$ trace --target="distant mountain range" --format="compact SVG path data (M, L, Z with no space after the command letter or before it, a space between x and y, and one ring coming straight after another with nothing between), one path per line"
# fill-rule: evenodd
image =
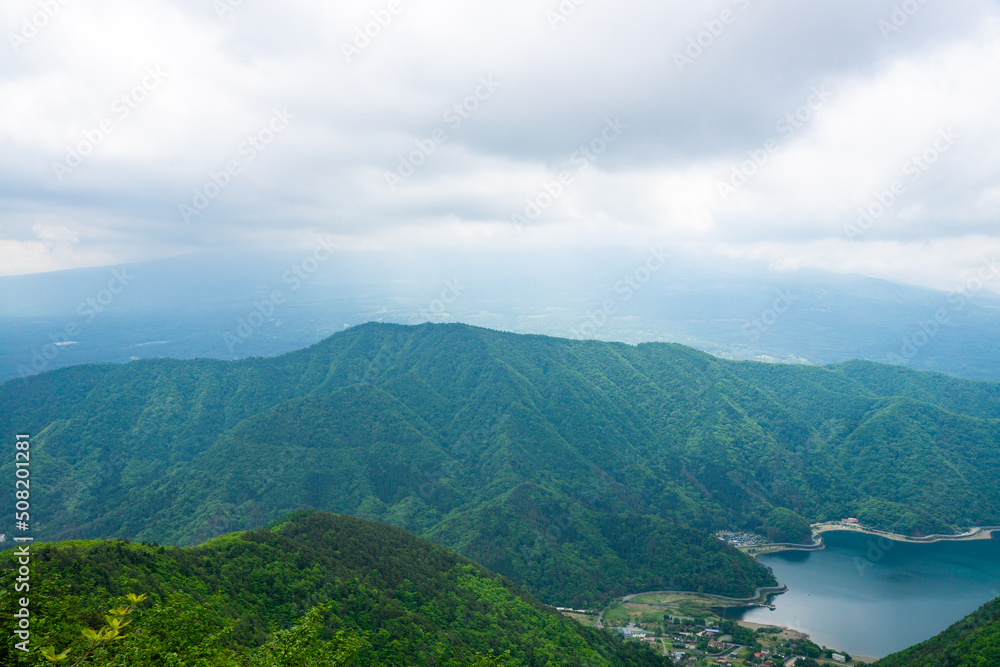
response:
M0 278L0 380L86 362L162 357L231 359L282 354L310 345L342 329L373 320L406 324L460 322L507 331L625 342L678 342L722 357L823 365L857 359L899 364L973 379L1000 380L1000 298L973 280L948 293L863 277L801 271L778 273L755 264L671 256L665 250L581 252L410 253L347 252L318 243L314 251L283 257L244 254L187 256L123 266Z
M509 577L549 604L598 604L614 595L643 590L688 589L741 597L775 581L769 571L709 534L722 527L761 530L777 540L797 540L808 534L808 522L855 515L868 525L917 534L1000 522L1000 386L865 362L819 367L725 361L683 346L664 344L629 345L510 334L462 325L364 325L346 330L304 350L277 357L227 362L211 360L146 360L124 365L84 365L0 384L0 435L28 432L34 436L33 473L37 536L52 539L119 537L188 546L234 530L260 527L293 509L314 508L384 521L428 538ZM14 474L8 461L0 474Z

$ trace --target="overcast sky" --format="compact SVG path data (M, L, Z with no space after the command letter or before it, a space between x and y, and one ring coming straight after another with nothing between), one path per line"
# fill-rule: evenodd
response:
M764 259L778 268L811 268L857 273L949 289L1000 248L1000 3L989 0L742 0L683 2L572 0L481 2L390 0L331 3L309 0L150 0L135 3L71 0L4 0L0 16L0 275L11 275L141 260L200 250L306 246L325 233L347 248L666 246L693 255Z

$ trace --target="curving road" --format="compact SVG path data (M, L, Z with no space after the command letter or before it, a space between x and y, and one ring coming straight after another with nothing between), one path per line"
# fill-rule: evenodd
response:
M711 594L697 593L690 591L653 591L628 595L623 597L623 602L629 602L636 597L646 595L689 595L707 597L721 600L729 602L744 603L750 603L760 598L762 593L769 594L775 594L787 592L787 586L782 585L777 587L758 587L755 591L755 596L747 598L735 598ZM638 604L645 604L651 606L669 606L650 603L635 603Z

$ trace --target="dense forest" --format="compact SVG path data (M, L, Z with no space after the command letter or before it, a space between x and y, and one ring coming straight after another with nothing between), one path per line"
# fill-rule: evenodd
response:
M878 661L874 667L992 667L1000 664L1000 598L988 603L972 614L956 623L934 638Z
M109 667L135 665L185 665L191 667L234 667L238 665L524 665L613 665L646 666L667 665L667 661L640 643L626 642L609 632L585 627L547 607L513 583L456 554L395 527L351 517L314 512L299 512L267 528L220 537L197 547L179 548L114 540L53 543L33 546L32 596L32 652L22 664L49 664L39 653L51 645L56 656L68 650L69 665L97 646L83 664ZM12 627L13 552L1 553L0 615L5 627ZM109 609L127 618L123 639L105 642L87 640L81 630L101 628ZM0 664L18 665L10 633L5 633Z
M31 433L36 535L52 539L116 537L190 546L225 533L260 527L294 509L312 508L370 518L404 528L455 550L523 586L549 604L598 605L613 595L644 590L688 589L741 597L775 581L767 570L710 535L720 528L749 529L785 542L806 538L809 522L856 516L869 525L911 534L946 532L960 526L999 524L1000 386L860 361L825 368L725 361L680 345L631 345L510 334L460 325L403 326L372 323L344 331L310 348L283 356L230 362L160 360L78 366L0 385L0 434Z

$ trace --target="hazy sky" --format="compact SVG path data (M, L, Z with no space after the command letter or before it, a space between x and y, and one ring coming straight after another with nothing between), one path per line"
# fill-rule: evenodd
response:
M517 247L666 246L693 255L765 259L780 268L806 267L864 274L948 289L1000 249L1000 3L987 0L738 0L683 2L568 0L484 2L389 0L337 3L308 0L150 0L135 3L71 0L4 0L0 13L0 275L127 262L203 249L309 245L318 234L335 235L343 248L444 246Z

